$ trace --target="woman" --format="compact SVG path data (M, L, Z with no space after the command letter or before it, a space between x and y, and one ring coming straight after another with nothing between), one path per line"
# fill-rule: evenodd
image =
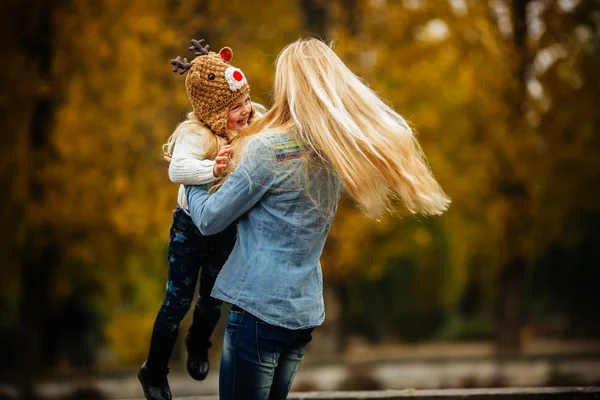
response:
M319 260L343 188L349 192L359 206L370 216L378 216L391 209L398 199L412 213L441 214L450 202L430 172L420 147L407 123L347 68L330 47L315 39L305 39L289 45L278 55L274 86L274 105L264 117L244 132L233 153L239 160L231 160L236 169L212 196L206 186L193 186L186 189L192 219L204 235L216 234L238 219L239 223L237 243L215 283L212 296L232 304L225 334L220 371L220 399L285 399L314 328L324 321L324 313L322 275Z

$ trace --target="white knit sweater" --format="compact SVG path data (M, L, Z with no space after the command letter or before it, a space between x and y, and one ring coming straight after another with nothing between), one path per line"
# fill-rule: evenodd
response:
M188 208L184 185L199 185L212 183L214 179L213 171L214 165L214 160L201 159L198 157L204 153L206 142L206 135L213 134L206 128L206 132L196 133L187 131L183 131L176 140L172 151L171 160L169 167L169 178L174 183L180 184L178 195L178 204L186 211Z

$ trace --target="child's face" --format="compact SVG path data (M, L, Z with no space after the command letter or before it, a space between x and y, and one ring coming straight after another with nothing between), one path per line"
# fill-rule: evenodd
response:
M228 130L239 131L246 129L248 126L248 119L252 110L250 96L249 94L246 94L241 97L235 102L230 105L228 111L228 117L227 126Z

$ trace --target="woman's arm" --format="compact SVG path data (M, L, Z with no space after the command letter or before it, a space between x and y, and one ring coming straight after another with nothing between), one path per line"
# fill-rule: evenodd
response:
M274 156L273 149L266 143L259 139L255 139L248 144L248 148L245 155L236 169L218 191L212 195L209 195L207 186L186 186L186 192L189 210L193 221L203 235L211 235L220 232L253 207L264 195L269 189L275 173Z
M200 185L212 183L215 178L213 174L215 163L213 160L201 160L196 157L203 152L202 143L198 142L200 138L196 135L184 134L177 139L174 147L169 167L169 179L174 183L188 185Z

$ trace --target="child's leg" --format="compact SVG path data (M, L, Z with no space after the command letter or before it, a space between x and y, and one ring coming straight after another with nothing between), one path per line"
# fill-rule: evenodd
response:
M221 310L222 302L210 296L217 277L224 264L227 260L234 246L237 235L237 224L233 224L221 232L210 237L210 254L208 254L200 274L200 281L198 299L194 312L194 320L189 332L195 338L205 341L209 341L211 335L221 315Z
M166 287L166 296L154 323L154 330L148 358L148 368L166 368L170 359L174 344L178 334L179 324L191 306L201 264L206 253L207 245L206 241L194 225L190 217L179 208L173 213L173 223L170 230L170 237L168 253L168 281Z
M193 321L186 339L186 343L188 351L188 371L194 379L201 380L205 378L209 370L208 357L208 350L211 345L210 338L220 318L222 302L210 296L213 287L219 272L226 261L234 246L237 233L237 227L235 223L224 231L218 234L207 237L211 245L210 250L202 267L200 280L198 300L194 310Z
M182 209L178 208L173 214L173 223L171 227L168 254L168 272L167 293L155 321L147 360L139 370L138 375L146 399L157 400L171 400L171 394L167 378L169 362L178 332L179 324L189 309L192 302L201 264L208 248L207 242L194 225L191 219Z

